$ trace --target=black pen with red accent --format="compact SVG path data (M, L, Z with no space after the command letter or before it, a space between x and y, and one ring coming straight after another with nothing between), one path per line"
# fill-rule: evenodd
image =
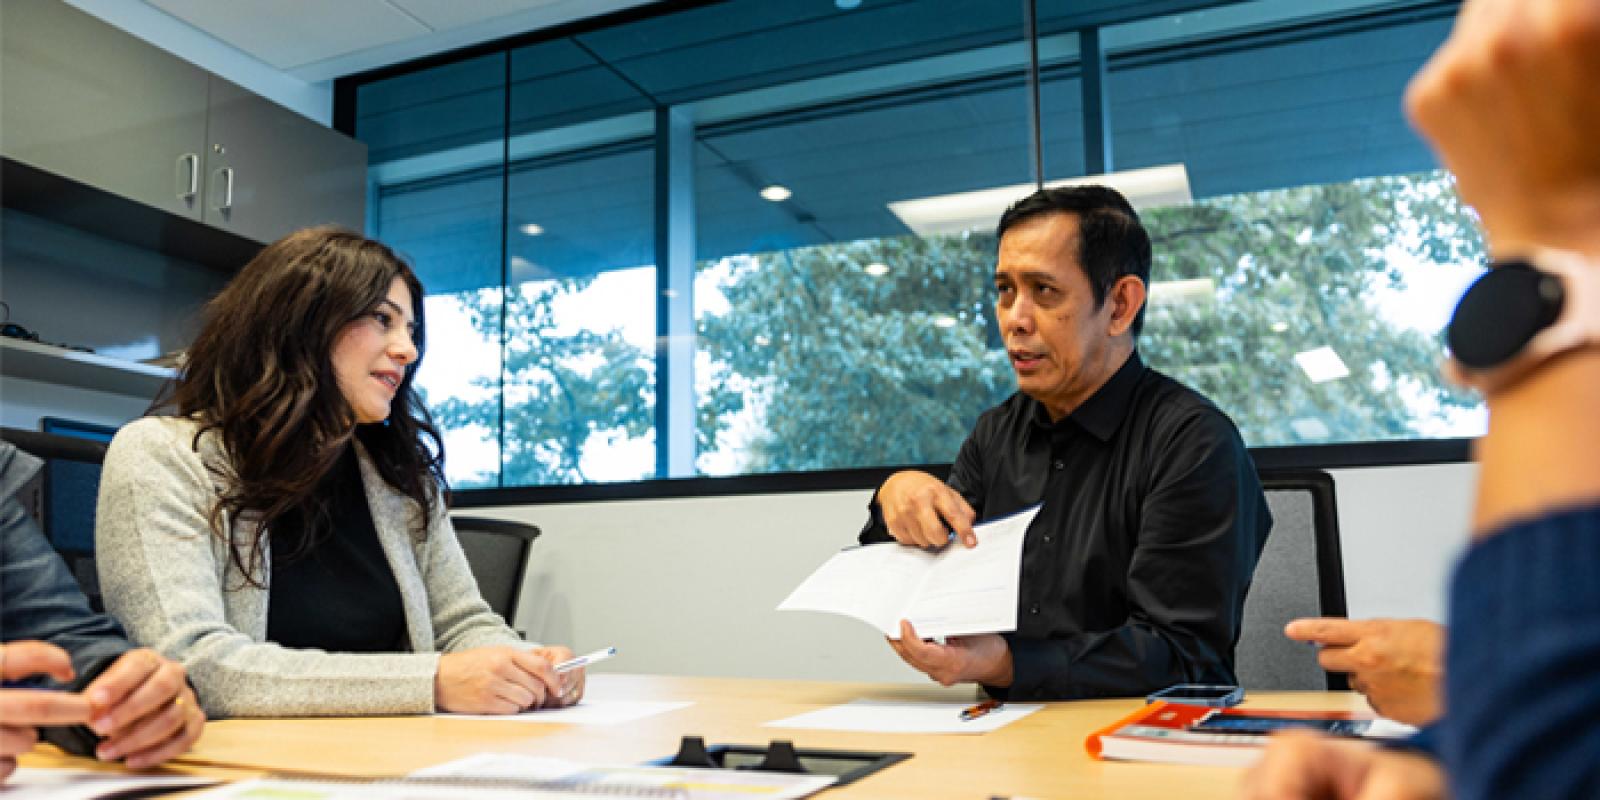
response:
M959 718L963 721L970 721L975 720L999 709L1004 705L1002 701L991 698L964 709L960 713Z

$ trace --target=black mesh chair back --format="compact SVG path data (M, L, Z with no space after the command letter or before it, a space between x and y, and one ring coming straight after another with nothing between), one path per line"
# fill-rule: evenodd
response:
M1345 675L1325 672L1317 662L1317 648L1286 638L1282 628L1294 618L1322 616L1343 617L1347 614L1333 479L1326 472L1262 470L1260 476L1274 523L1247 594L1240 639L1235 648L1236 672L1244 688L1262 690L1315 690L1348 688Z
M494 611L514 627L514 618L532 543L541 533L540 528L527 523L473 516L451 515L452 522L482 596Z

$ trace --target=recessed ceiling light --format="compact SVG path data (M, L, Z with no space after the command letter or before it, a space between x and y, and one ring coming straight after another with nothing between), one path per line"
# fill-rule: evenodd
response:
M975 229L993 230L995 222L1009 205L1035 191L1035 184L1030 183L890 202L887 207L913 232L925 236L952 234ZM1185 165L1172 164L1048 182L1045 187L1090 184L1107 185L1120 191L1136 209L1185 204L1193 201Z
M791 190L781 185L774 184L766 187L760 190L760 196L768 201L779 202L789 199L792 195Z
M1348 367L1331 347L1326 346L1297 353L1293 359L1314 383L1321 383L1346 377L1350 374Z
M938 328L950 328L956 325L957 321L954 316L946 315L941 315L935 318L934 323Z
M520 231L527 236L538 236L544 233L544 228L538 224L529 222L520 226Z
M1271 324L1271 331L1275 333L1283 333L1289 329L1289 324L1282 321L1276 321Z
M874 262L865 266L864 271L869 275L876 277L885 275L890 271L888 266L880 262Z

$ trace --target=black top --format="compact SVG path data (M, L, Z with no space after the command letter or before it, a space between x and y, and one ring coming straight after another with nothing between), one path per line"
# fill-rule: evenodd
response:
M267 639L285 647L319 649L331 652L402 652L411 650L399 587L380 542L365 495L357 457L351 445L318 487L318 495L327 505L329 519L313 537L311 549L297 554L288 543L306 534L308 519L299 513L274 524Z
M1014 679L1010 689L989 688L990 694L1020 700L1139 696L1180 682L1235 683L1232 652L1239 634L1246 591L1272 522L1254 466L1232 421L1204 397L1144 365L1135 352L1100 390L1067 417L1052 424L1043 404L1019 392L983 414L960 451L947 482L970 502L980 519L992 519L1044 502L1024 541L1017 632L1005 635L1013 657ZM888 541L888 534L876 509L860 541Z

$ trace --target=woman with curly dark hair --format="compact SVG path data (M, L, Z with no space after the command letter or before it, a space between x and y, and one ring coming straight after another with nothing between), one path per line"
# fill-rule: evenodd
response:
M572 656L567 647L530 648L483 602L446 514L441 439L412 386L424 346L422 288L411 269L386 246L344 229L322 227L299 231L263 249L204 310L202 330L189 349L171 398L175 414L136 420L118 433L106 456L98 510L97 557L106 604L137 640L184 664L207 712L215 716L367 715L433 712L508 713L577 702L582 693L582 671L556 675L553 664Z

